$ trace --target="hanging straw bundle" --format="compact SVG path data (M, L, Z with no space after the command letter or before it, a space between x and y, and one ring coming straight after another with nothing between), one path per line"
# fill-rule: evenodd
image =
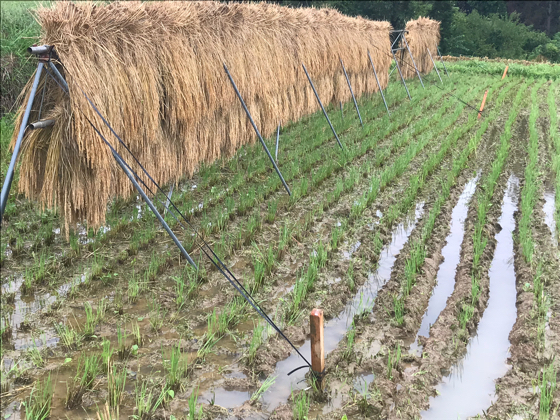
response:
M52 8L41 8L36 13L42 28L42 44L53 45L60 60L59 68L68 82L70 95L65 95L50 79L42 80L47 86L41 117L56 119L55 127L28 132L22 145L19 189L48 207L57 206L65 218L66 226L85 219L89 226L97 227L104 223L107 204L113 196L128 197L133 190L129 180L116 165L109 150L86 121L88 117L122 155L127 156L85 100L83 89L157 182L165 184L193 174L201 162L211 162L223 155L230 156L242 145L255 140L253 131L223 70L222 63L226 63L263 135L273 134L279 120L293 121L317 110L318 106L300 64L305 63L324 103L347 101L350 96L338 58L343 58L356 96L378 90L367 56L369 48L383 88L387 85L390 57L374 52L389 49L390 23L347 17L331 9L295 9L264 3L226 4L215 2L116 2L104 5L89 3L55 2ZM37 119L41 95L37 94L30 121Z
M433 70L433 65L428 52L428 48L433 57L437 52L437 47L440 41L440 22L438 21L423 17L419 17L418 19L406 22L405 30L408 31L405 35L411 52L414 58L414 61L420 73L426 74ZM405 49L400 51L400 63L404 79L412 78L416 77L416 72L408 51ZM404 43L400 43L402 47L405 47Z

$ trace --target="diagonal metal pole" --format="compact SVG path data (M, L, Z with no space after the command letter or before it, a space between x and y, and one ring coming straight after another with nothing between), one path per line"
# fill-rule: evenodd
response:
M385 106L389 116L390 118L390 112L388 108L384 94L377 75L376 70L371 57L369 50L367 52L370 63L373 69L373 70L377 84L383 100Z
M278 155L279 141L280 129L281 123L278 124L276 140L275 156L276 164L278 161Z
M423 88L425 89L420 73L415 63L415 61L412 54L407 41L406 38L405 34L403 32L402 39L404 40L405 44L410 56L416 72Z
M331 122L321 101L313 83L310 77L304 64L302 63L303 68L308 79L313 90L317 100L331 129L341 149L344 150L344 149L340 140Z
M411 101L411 96L409 92L406 84L404 79L399 65L396 57L393 50L391 51L396 64L397 69L401 78L403 84L406 90L408 96Z
M9 166L0 195L0 223L1 223L6 206L10 191L17 159L23 138L26 131L29 118L40 79L44 65L43 61L39 61L27 104L23 116L19 131L13 151Z
M429 55L434 67L439 78L441 83L443 83L442 79L441 78L440 74L435 63L431 54L430 50L427 48Z
M199 269L195 263L163 218L155 206L138 183L134 177L123 162L121 157L113 151L113 156L119 165L131 181L136 189L142 197L156 217L172 239L176 245L179 249L181 253L194 268Z
M450 77L447 70L440 51L439 48L439 46L437 46L437 51L440 59L444 68L445 74L449 77Z
M291 197L291 192L288 186L267 147L253 119L239 91L225 63L223 63L223 67L235 91L237 96L241 103L263 147L282 182L287 192Z
M363 126L363 122L360 113L359 109L350 81L344 66L343 61L341 58L339 58L341 63L344 74L347 81L348 86L356 109L362 128Z

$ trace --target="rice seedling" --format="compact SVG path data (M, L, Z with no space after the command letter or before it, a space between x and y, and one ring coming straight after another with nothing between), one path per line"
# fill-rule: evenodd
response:
M346 280L348 287L352 293L355 289L354 270L354 265L353 261L350 261L346 274Z
M120 371L115 371L114 363L110 363L108 369L107 379L108 387L108 395L107 400L111 408L112 407L118 407L121 403L124 397L124 394L126 382L127 371L124 365Z
M104 340L102 344L102 348L101 359L102 367L104 371L108 370L110 363L111 365L112 358L113 352L114 354L114 349L111 348L111 342L108 340Z
M128 302L133 303L137 300L140 293L146 289L146 283L141 281L134 271L133 271L128 281L128 287L127 292Z
M102 411L99 411L99 407L96 414L97 418L97 420L119 420L120 418L119 411L119 407L110 407L108 403L106 403L101 410Z
M401 349L400 344L398 344L396 349L393 353L390 349L388 349L387 372L387 378L392 380L393 378L393 370L396 370L400 360L401 356Z
M265 330L265 326L261 323L257 323L254 327L252 336L246 356L247 364L251 365L255 362L256 356L257 351L263 342L263 334Z
M292 398L293 402L292 409L292 415L294 420L304 420L308 419L310 403L310 400L308 396L305 391L301 391L296 394L295 395L292 390Z
M155 389L153 384L149 384L148 381L143 381L139 387L138 380L135 387L135 401L136 399L135 414L131 417L137 420L148 420L153 418L157 410L164 405L168 397L174 398L174 390L168 389L164 384L159 392L154 393Z
M84 309L86 317L86 322L83 328L82 334L84 338L88 339L95 335L95 328L97 324L97 316L94 316L92 307L89 302L84 302Z
M332 230L331 235L330 244L331 248L333 251L337 250L343 235L343 230L342 226L338 226Z
M77 348L81 341L82 336L77 330L66 324L59 323L61 324L54 324L55 329L60 339L60 342L69 350L73 350Z
M89 356L84 356L79 358L76 375L70 385L67 384L67 395L65 404L66 408L71 409L76 407L82 402L82 397L87 390L92 388L93 383L98 374L101 373L101 359L96 355Z
M265 380L261 385L258 390L254 392L250 399L250 403L253 403L259 400L264 393L273 385L276 379L276 376L270 376L265 379Z
M544 367L542 371L542 377L539 373L538 384L538 388L540 393L539 398L539 420L548 420L558 408L558 406L554 407L554 402L553 398L557 388L557 372L552 361L549 365ZM554 412L550 412L553 410L554 408Z
M393 296L394 318L395 321L397 325L403 325L404 321L404 315L405 311L404 302L402 298L402 297L397 296Z
M186 357L181 359L181 353L180 346L178 343L177 346L172 346L168 362L164 358L164 363L166 367L167 374L166 383L166 388L176 390L179 388L181 379L187 376L188 367L188 363ZM163 353L162 356L163 359Z
M273 201L269 201L268 206L267 219L267 223L271 224L275 222L278 207L278 203L277 200L271 200Z
M132 334L134 341L134 342L137 346L141 346L143 343L143 339L138 322L134 321L132 323Z
M131 350L129 345L127 342L127 333L125 328L121 329L120 324L117 328L117 354L121 360L126 359L129 355Z
M46 362L39 347L38 347L34 337L32 337L33 345L33 346L29 348L28 352L27 352L30 359L36 367L40 368L44 366Z
M153 331L158 332L160 331L163 325L166 314L167 316L167 311L163 309L157 300L153 299L150 304L150 314L149 321Z
M24 407L26 420L45 420L50 418L53 393L51 378L50 373L44 381L37 381L28 398L22 404Z
M354 353L354 349L355 335L356 333L354 321L353 320L350 328L347 333L346 346L345 351L344 349L343 355L346 359L350 359L351 357Z
M188 419L191 420L198 420L202 418L203 418L203 408L201 404L197 409L198 391L198 386L191 394L188 401L188 409L189 407L188 414Z

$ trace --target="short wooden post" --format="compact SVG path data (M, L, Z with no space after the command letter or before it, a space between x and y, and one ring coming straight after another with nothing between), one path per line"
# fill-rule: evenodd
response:
M323 310L314 308L310 314L311 351L311 359L312 369L314 372L320 378L325 368L324 353L324 338L323 334L324 328L324 323Z
M508 71L509 65L506 65L502 78L502 80L505 78Z
M488 90L486 90L484 95L483 100L481 105L480 110L478 114L478 119L480 119L480 118L482 114L481 114L484 108L488 92Z

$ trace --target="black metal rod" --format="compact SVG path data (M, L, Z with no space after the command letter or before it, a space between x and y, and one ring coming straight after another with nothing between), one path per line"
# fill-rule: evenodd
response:
M429 55L434 67L439 78L441 83L443 83L442 79L441 78L440 74L435 63L431 54L430 50L427 48Z
M3 216L7 203L15 169L17 159L21 145L24 136L34 100L44 64L42 61L39 61L30 93L22 119L19 131L4 182L0 195L0 224L1 224Z
M344 74L347 81L348 86L356 109L362 128L363 126L363 122L360 113L359 109L350 81L344 66L343 61L341 58L339 58L341 63Z
M287 192L291 197L291 192L281 173L267 147L247 107L225 63L223 63L223 67L235 91L237 96L241 103L261 143L270 160L282 182Z
M439 55L441 61L444 68L445 74L449 77L450 77L447 70L443 59L441 53L439 49L439 46L437 46L437 51Z
M406 47L406 48L408 51L417 74L421 84L424 89L425 89L420 73L415 63L415 61L412 54L405 36L403 35L402 37L405 43Z
M376 70L371 57L369 50L367 52L370 63L373 69L373 70L377 84L383 100L385 106L389 116L390 116L390 111L389 111L387 103L381 86L377 75Z
M277 131L276 142L275 155L275 159L277 163L278 161L278 155L279 141L280 129L281 123L279 123L278 126Z
M344 150L343 146L333 126L323 105L321 101L313 83L310 77L304 64L302 63L303 68L308 79L313 90L317 100L331 129L341 149Z
M194 268L198 270L197 266L173 232L160 214L155 206L149 198L125 165L119 155L113 151L113 155L116 161L131 181L136 189L142 197L156 217L172 239L176 245L179 249L181 253Z
M391 51L397 68L403 84L410 100L411 100L411 96L408 90L407 86L405 82L399 65L396 57L393 51Z

